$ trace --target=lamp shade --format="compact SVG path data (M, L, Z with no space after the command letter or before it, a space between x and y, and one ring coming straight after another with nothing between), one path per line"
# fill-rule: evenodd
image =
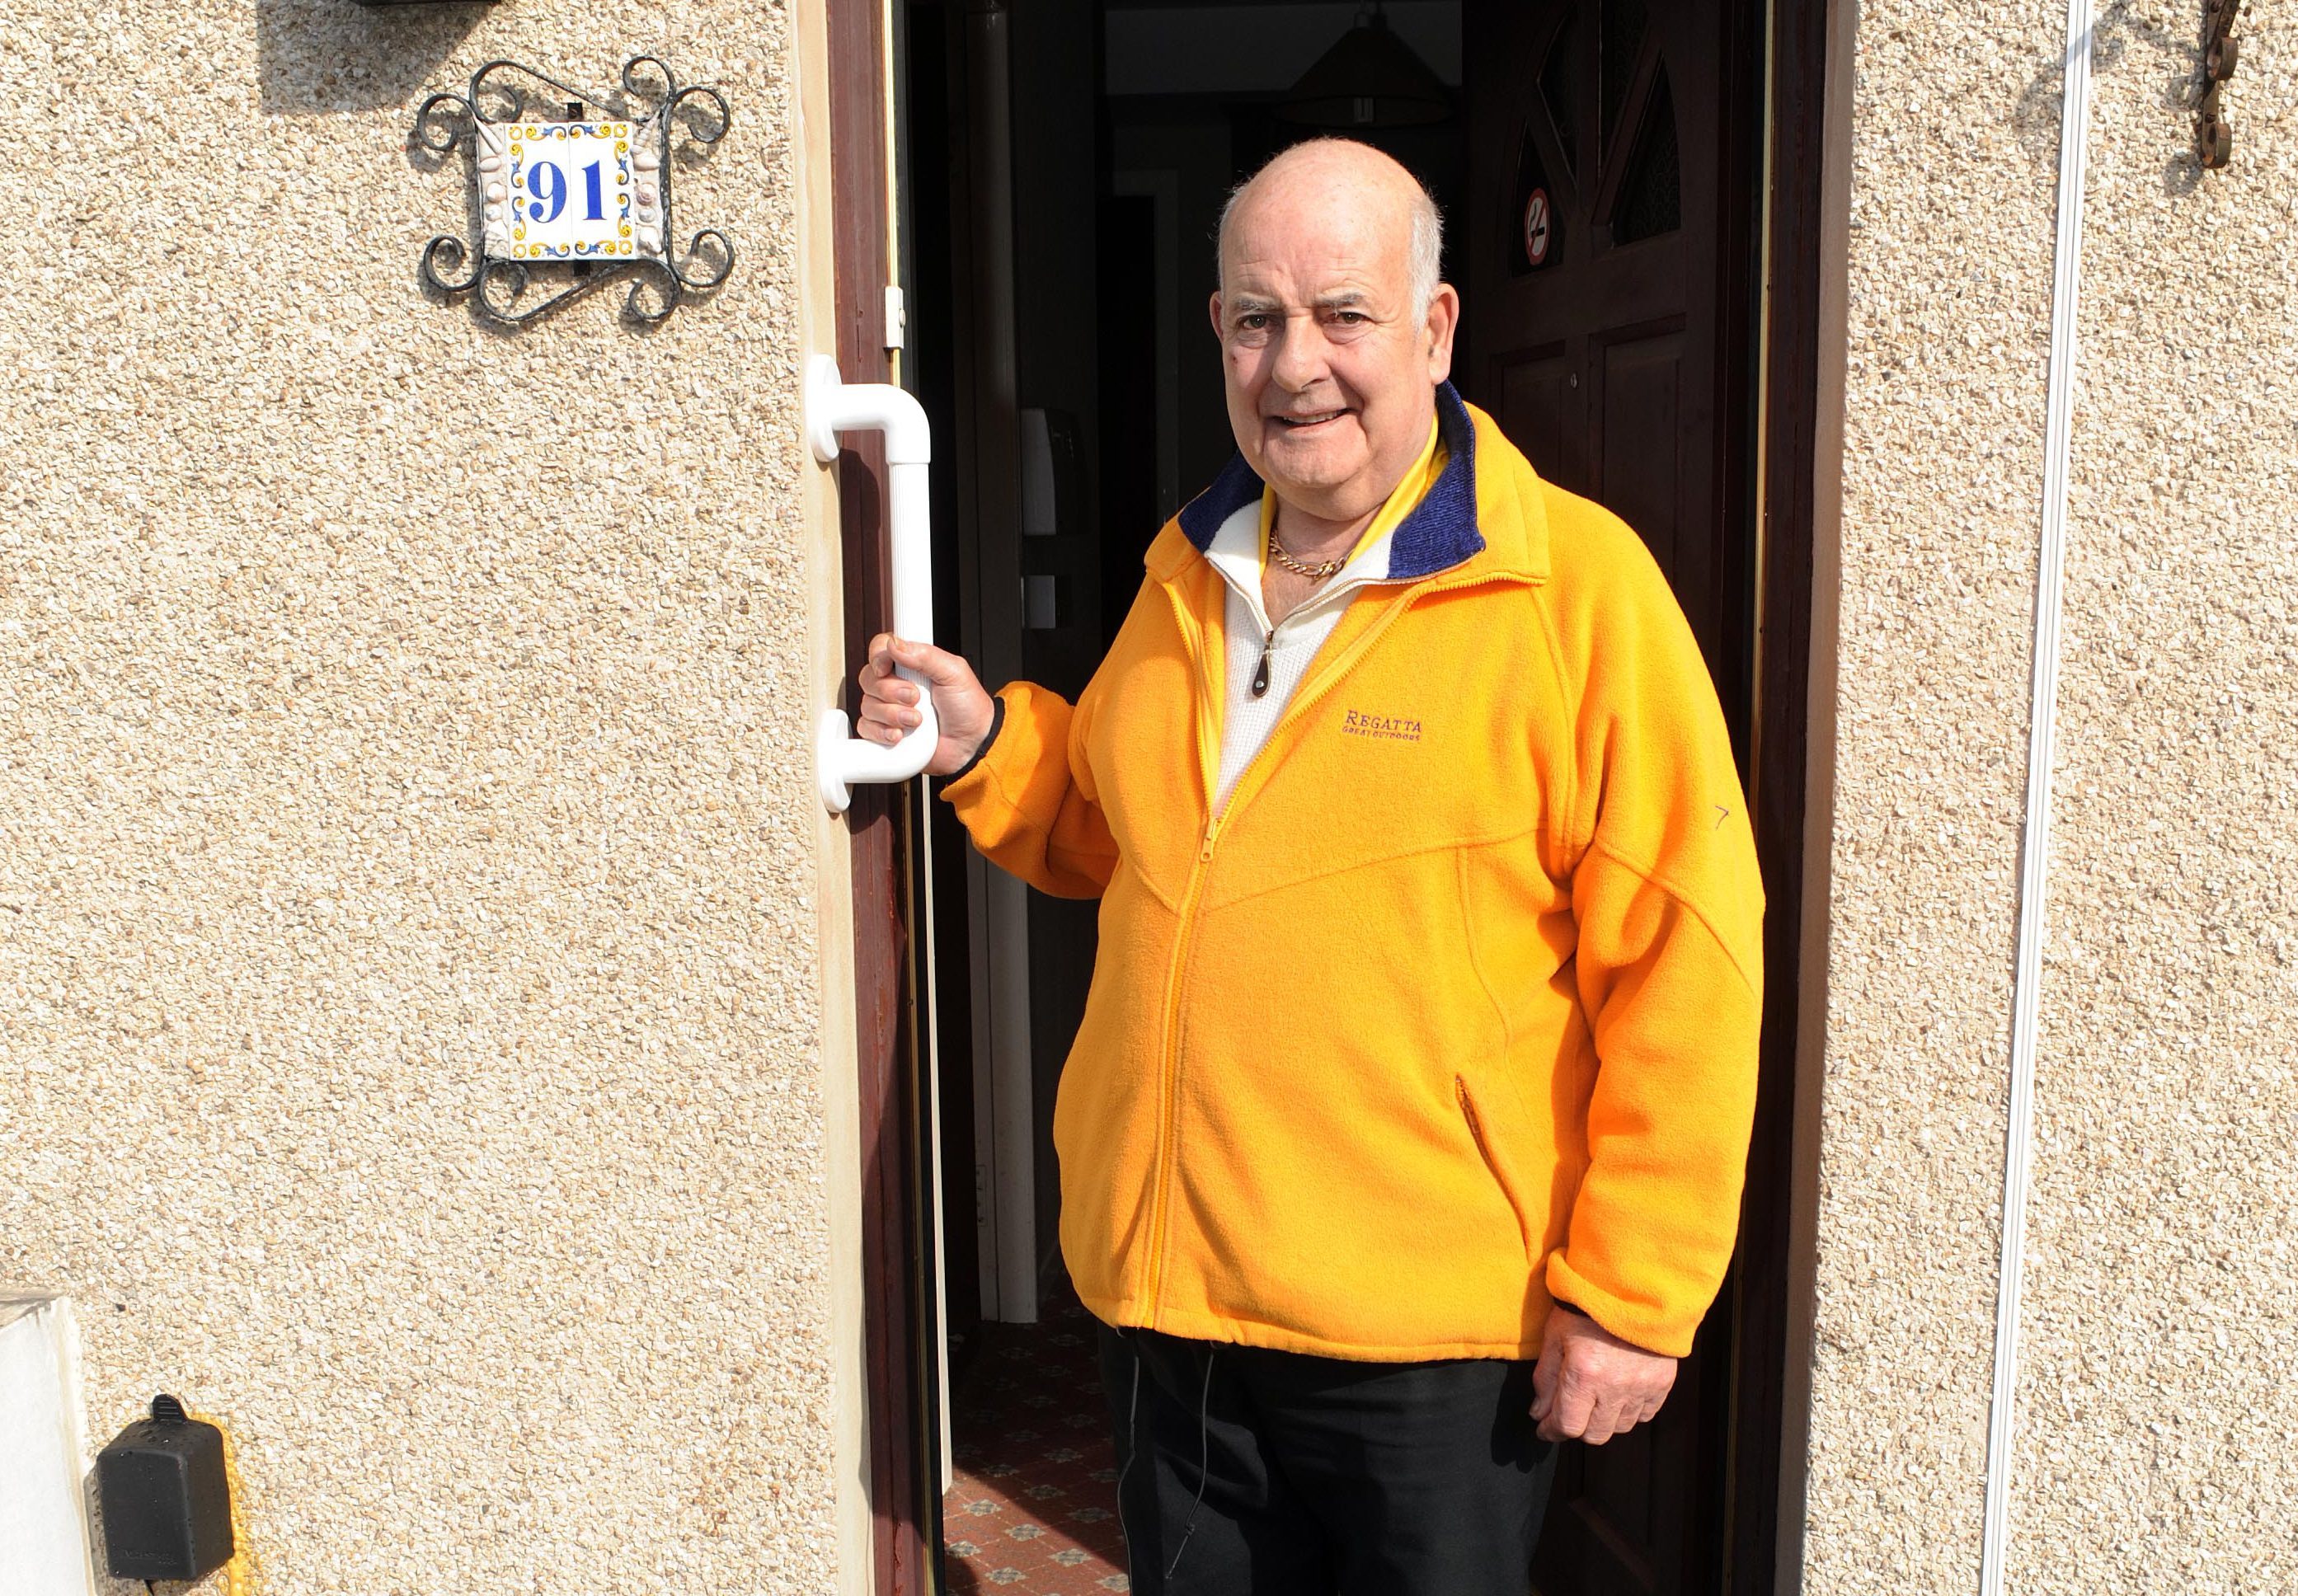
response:
M1335 128L1393 128L1431 124L1446 120L1452 113L1452 96L1434 72L1391 28L1378 6L1374 5L1302 75L1275 109L1279 118L1294 123Z

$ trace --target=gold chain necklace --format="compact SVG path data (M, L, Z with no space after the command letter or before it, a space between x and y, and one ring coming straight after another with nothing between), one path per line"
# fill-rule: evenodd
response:
M1292 555L1283 546L1272 529L1269 541L1270 554L1282 567L1296 575L1314 580L1321 580L1337 574L1346 563L1345 558L1336 558L1315 562L1303 561Z

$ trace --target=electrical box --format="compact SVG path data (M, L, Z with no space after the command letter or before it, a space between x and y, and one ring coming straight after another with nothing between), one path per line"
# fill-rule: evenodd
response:
M101 1510L111 1575L122 1579L187 1581L200 1579L231 1559L235 1549L222 1434L215 1426L188 1418L179 1399L163 1393L153 1400L151 1418L131 1425L99 1454L96 1465Z

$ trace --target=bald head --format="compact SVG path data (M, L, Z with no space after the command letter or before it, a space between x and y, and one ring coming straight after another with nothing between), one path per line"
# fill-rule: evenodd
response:
M1353 140L1327 136L1296 145L1278 153L1232 192L1221 212L1219 233L1219 268L1223 286L1229 281L1232 238L1238 227L1265 210L1275 210L1292 217L1346 215L1361 219L1401 246L1411 306L1416 316L1425 316L1441 279L1442 223L1437 205L1410 171L1386 153Z

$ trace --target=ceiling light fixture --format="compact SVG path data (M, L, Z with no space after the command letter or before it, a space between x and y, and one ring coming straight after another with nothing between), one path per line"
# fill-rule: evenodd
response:
M1300 78L1275 110L1286 121L1329 128L1375 128L1427 125L1444 121L1453 114L1452 96L1434 73L1389 25L1379 0L1359 12L1352 27Z

